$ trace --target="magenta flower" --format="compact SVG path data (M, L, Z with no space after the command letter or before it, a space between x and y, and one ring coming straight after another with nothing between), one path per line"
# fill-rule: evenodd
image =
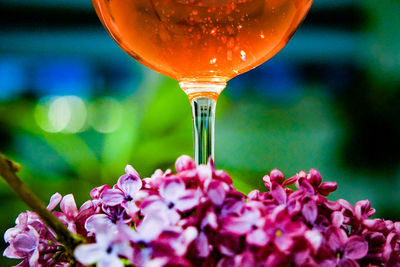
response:
M58 193L56 193L51 197L50 202L47 208L52 211L59 203L62 212L55 211L53 212L60 220L66 224L68 228L71 232L75 233L77 232L76 225L76 220L79 213L73 196L72 194L67 195L63 197Z
M216 267L269 266L338 267L363 266L400 266L400 222L371 218L375 212L368 200L357 202L354 207L345 200L330 201L326 197L338 187L334 182L323 182L320 172L312 168L308 173L302 171L288 179L276 168L262 178L266 189L252 191L246 196L234 188L232 180L225 171L217 170L212 160L206 165L197 166L189 156L182 156L175 163L176 172L157 170L151 177L141 180L138 173L128 164L124 175L119 178L117 184L111 187L106 185L93 189L90 194L92 199L87 201L78 209L72 195L61 196L58 192L51 197L48 208L73 232L85 237L90 242L76 247L74 255L80 265L156 267L173 266L212 266ZM19 266L70 266L73 261L55 235L35 213L29 211L17 217L16 226L6 232L4 238L9 245L3 254L8 257L24 259Z
M328 230L327 235L327 244L329 248L333 251L333 257L322 262L320 266L336 265L336 263L339 267L344 266L359 266L356 260L360 259L366 256L368 252L368 244L362 237L358 236L354 236L348 237L346 233L341 229L332 226Z
M278 206L271 215L271 219L266 222L265 228L274 245L283 253L287 253L291 249L295 242L295 238L300 237L304 235L306 231L306 227L303 223L299 222L293 222L288 214L287 210L283 206Z
M179 212L185 212L195 207L199 202L198 191L193 189L186 189L186 185L181 179L175 178L171 178L164 181L160 186L159 195L153 195L149 197L144 201L142 211L145 216L149 215L150 216L156 213L167 218L172 225L177 223L181 217Z
M225 218L222 222L222 229L227 232L240 236L245 234L247 243L258 246L265 246L271 238L267 234L263 229L266 223L266 218L262 216L261 212L255 208L249 207L244 207L243 211L241 212L239 216L229 216Z
M138 213L139 209L135 203L142 195L138 193L142 187L142 182L139 175L136 171L132 166L128 165L125 170L126 174L120 177L117 184L111 189L106 189L101 193L100 197L104 204L108 206L115 206L120 205L125 208L126 213L133 218Z
M17 266L39 266L38 259L39 261L39 235L35 229L32 226L28 225L28 215L25 213L23 213L17 218L16 223L17 224L14 228L8 229L4 235L5 241L10 244L6 249L3 254L5 257L17 259L25 259Z
M76 248L74 254L75 258L84 265L88 265L96 263L97 267L107 267L111 266L119 267L123 267L124 265L121 260L120 257L131 259L133 252L126 234L126 232L132 231L128 226L121 224L112 226L100 217L92 218L88 231L96 233L96 243L81 245Z

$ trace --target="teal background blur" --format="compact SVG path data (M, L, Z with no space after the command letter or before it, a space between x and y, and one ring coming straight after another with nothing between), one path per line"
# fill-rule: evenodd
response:
M233 79L221 96L217 106L216 139L216 167L226 169L231 174L238 189L246 193L255 188L263 189L262 176L274 167L290 176L301 170L319 169L324 179L338 182L339 189L331 199L346 198L354 204L359 199L369 199L377 210L377 216L395 220L400 219L400 9L400 1L391 0L316 0L307 19L288 45L273 59L252 71ZM172 168L177 157L182 154L192 155L191 115L189 102L177 83L138 64L121 51L102 27L93 10L90 1L73 0L0 0L0 151L24 165L21 177L46 203L54 192L73 193L79 205L89 198L89 190L104 183L114 184L128 162L132 165L146 178L157 168ZM4 183L0 181L0 233L13 226L15 217L27 208ZM8 266L16 263L0 257L0 266Z

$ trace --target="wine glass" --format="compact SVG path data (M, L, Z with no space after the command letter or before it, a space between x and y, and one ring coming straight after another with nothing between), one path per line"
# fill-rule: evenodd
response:
M313 0L92 0L97 14L110 35L125 52L138 61L154 70L176 79L189 98L192 106L194 146L194 157L197 164L206 164L210 156L214 159L214 142L215 108L218 97L230 79L259 65L271 58L285 46L305 17Z

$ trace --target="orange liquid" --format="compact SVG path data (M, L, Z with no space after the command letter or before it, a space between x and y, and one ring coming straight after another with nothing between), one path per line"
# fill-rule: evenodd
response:
M296 30L312 4L312 0L92 0L97 13L103 23L110 34L123 50L135 59L147 66L159 72L167 75L179 81L226 81L261 64L272 57L284 47Z

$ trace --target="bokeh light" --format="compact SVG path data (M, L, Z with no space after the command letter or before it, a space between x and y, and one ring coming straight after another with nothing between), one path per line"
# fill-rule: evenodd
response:
M87 118L87 108L85 102L80 98L76 96L58 96L56 97L45 98L38 102L40 103L36 106L34 115L36 121L40 128L47 132L54 133L60 132L67 133L77 133L85 129Z
M109 133L113 132L119 128L122 122L123 110L122 105L116 99L109 97L101 98L90 104L89 109L89 124L97 131L101 133Z

